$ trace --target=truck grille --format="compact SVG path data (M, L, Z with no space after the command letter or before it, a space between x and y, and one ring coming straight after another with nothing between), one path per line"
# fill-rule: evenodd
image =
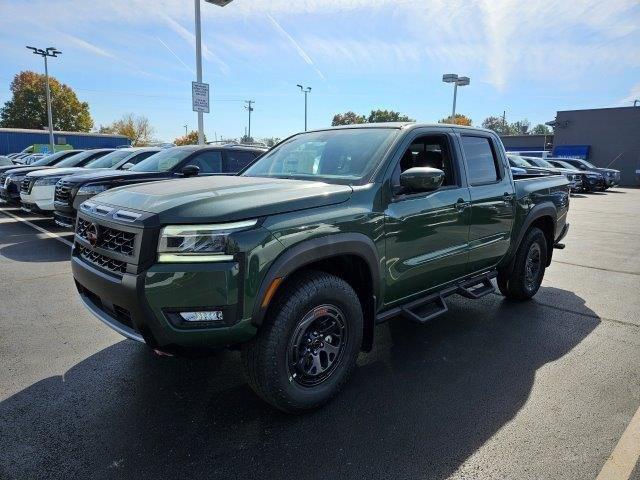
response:
M101 225L96 227L99 229L98 241L95 246L110 251L128 256L132 256L134 252L135 242L135 233L127 232L107 227ZM76 234L87 241L87 230L92 224L92 223L79 217L77 225Z
M35 183L35 180L29 178L25 178L21 183L20 187L20 191L21 193L30 194L34 183Z
M54 200L57 202L66 203L68 204L70 200L71 186L65 182L59 182L56 186L55 191L55 195Z
M126 271L126 263L124 262L109 258L81 245L77 245L78 253L82 258L90 263L102 268L118 274L124 274Z

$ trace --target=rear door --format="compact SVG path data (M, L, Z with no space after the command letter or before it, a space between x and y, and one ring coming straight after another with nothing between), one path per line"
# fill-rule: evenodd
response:
M505 160L502 147L493 135L480 132L469 133L459 130L459 141L464 160L469 187L471 204L470 208L468 273L479 272L494 268L508 250L515 213L515 202L514 187L510 171Z
M233 174L237 173L253 162L257 156L257 154L253 152L245 150L237 150L229 149L224 151L224 156L222 172L228 174Z

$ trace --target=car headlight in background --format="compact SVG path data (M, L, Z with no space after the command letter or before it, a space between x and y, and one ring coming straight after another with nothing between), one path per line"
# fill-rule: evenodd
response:
M54 185L63 177L45 177L36 180L34 186L47 186Z
M228 261L233 260L233 255L227 253L228 235L231 233L251 228L257 224L257 219L221 224L197 225L175 225L167 226L161 229L158 247L158 261L167 263L178 262L197 262Z
M566 174L566 178L570 181L573 181L574 179L574 175L572 174Z
M108 185L104 184L91 184L82 186L78 191L76 195L95 195L103 192L108 189Z

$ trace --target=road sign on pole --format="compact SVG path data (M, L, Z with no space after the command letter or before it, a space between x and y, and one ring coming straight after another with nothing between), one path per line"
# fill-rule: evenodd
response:
M208 113L210 112L209 101L209 84L205 83L196 82L192 82L192 111L199 112Z

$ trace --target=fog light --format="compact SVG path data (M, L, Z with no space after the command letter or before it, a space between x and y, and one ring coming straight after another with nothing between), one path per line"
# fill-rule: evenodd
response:
M200 322L223 321L223 311L197 311L195 312L180 312L179 314L182 319L187 322Z

